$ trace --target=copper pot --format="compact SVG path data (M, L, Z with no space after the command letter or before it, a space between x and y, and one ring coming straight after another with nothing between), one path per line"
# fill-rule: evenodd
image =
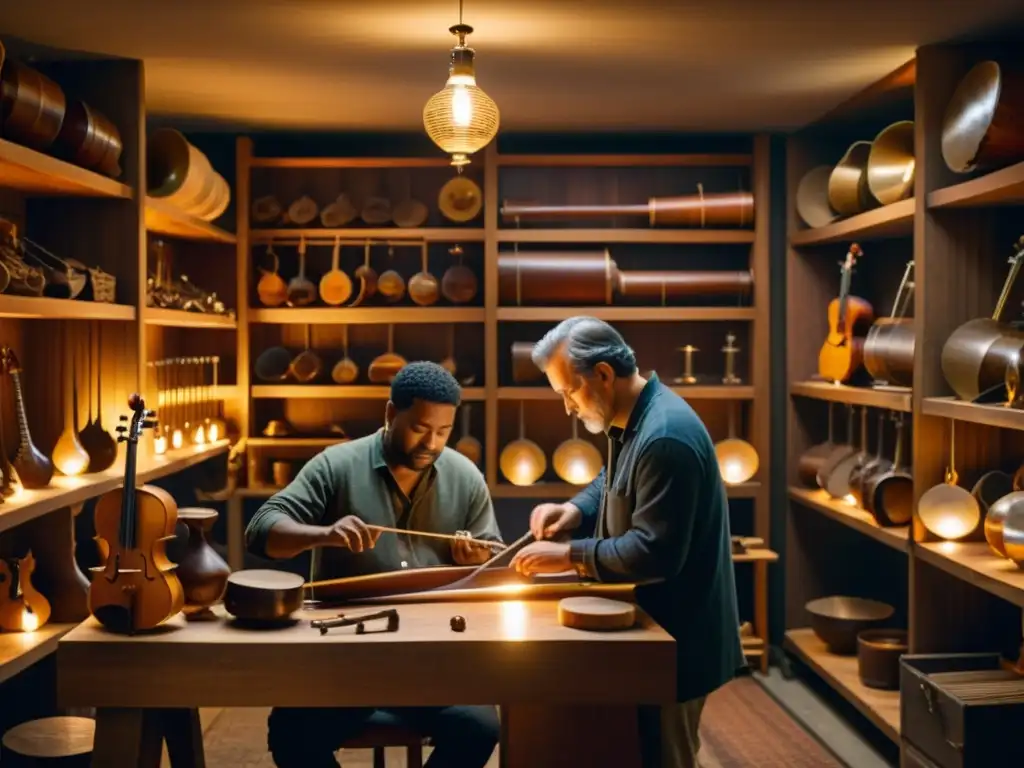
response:
M1010 72L997 62L989 60L980 62L970 69L958 85L944 115L941 142L943 158L952 171L962 173L1009 164L1024 158L1024 74L1018 71Z
M869 330L864 343L864 367L875 381L883 384L906 387L911 387L913 383L915 336L913 320L886 318L875 321Z

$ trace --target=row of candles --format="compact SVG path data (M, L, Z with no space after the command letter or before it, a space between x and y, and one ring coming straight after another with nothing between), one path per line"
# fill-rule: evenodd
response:
M175 357L149 362L149 367L154 370L158 393L157 403L158 421L154 436L154 451L158 454L192 445L198 446L216 442L225 436L225 424L222 414L223 399L219 397L218 380L220 357L216 356L199 357Z

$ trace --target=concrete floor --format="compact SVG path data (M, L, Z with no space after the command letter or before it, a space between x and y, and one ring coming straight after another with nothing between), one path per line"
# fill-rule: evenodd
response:
M776 701L787 710L794 719L849 768L897 768L899 762L892 762L877 751L846 720L842 718L822 699L797 678L786 679L777 667L771 667L767 675L756 674L755 678Z

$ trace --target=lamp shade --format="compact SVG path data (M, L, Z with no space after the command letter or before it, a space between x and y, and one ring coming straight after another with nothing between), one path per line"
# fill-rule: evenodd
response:
M451 32L459 37L459 42L451 51L449 76L444 88L429 98L423 109L423 125L430 139L446 152L452 155L451 165L460 167L468 164L470 155L484 148L495 136L498 130L500 117L497 105L476 83L474 64L474 51L465 45L465 36L473 31L471 26L460 24L450 28Z

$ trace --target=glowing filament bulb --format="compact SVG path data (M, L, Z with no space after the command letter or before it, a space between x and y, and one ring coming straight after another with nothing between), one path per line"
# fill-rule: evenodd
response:
M471 124L473 115L472 102L470 94L463 84L453 85L452 104L452 120L455 125L461 127L467 127Z
M193 434L193 443L200 445L205 444L206 438L204 426L201 423L196 429Z
M175 429L172 435L171 444L173 449L180 449L183 445L183 434L181 429Z
M166 435L160 434L154 438L154 452L159 455L166 453L167 447L167 440Z
M219 430L219 426L215 423L211 423L209 427L207 432L207 436L210 442L217 442L220 438Z

